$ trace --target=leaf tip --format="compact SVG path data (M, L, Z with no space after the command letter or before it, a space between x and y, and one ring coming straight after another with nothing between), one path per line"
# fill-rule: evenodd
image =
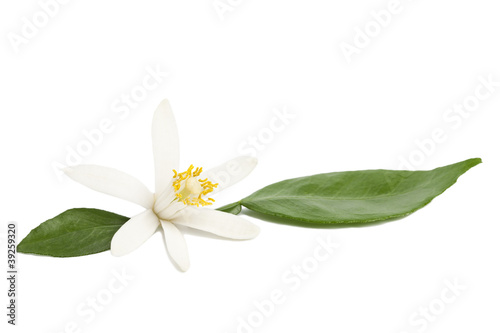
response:
M25 242L24 244L25 237L16 247L17 252L20 253L28 253L26 252L25 251L24 246Z
M468 164L468 169L472 168L484 162L482 160L481 158L472 158L465 161L464 162Z

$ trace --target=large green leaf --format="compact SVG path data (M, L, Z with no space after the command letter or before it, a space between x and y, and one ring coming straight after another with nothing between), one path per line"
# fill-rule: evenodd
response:
M281 218L276 222L309 226L325 226L348 223L364 223L380 221L404 217L423 207L455 183L458 177L481 162L480 158L476 158L428 171L410 171L374 170L339 172L329 173L286 180L268 186L233 204L220 208L220 210L230 213L238 214L242 205L253 211Z
M129 218L109 212L96 209L78 208L68 210L57 216L41 224L30 232L19 244L17 248L18 252L52 256L57 257L70 257L87 255L109 250L112 237L116 232Z

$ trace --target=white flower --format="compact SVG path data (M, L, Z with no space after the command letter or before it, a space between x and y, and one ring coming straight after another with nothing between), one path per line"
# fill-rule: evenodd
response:
M152 125L152 135L155 175L155 194L151 193L138 179L115 169L91 165L83 165L65 168L65 173L74 180L90 188L143 206L146 210L127 221L116 233L111 242L111 253L116 256L122 256L136 249L155 233L160 224L163 228L166 245L170 256L182 271L189 269L189 258L185 240L176 225L181 225L209 232L223 237L235 239L250 239L258 236L259 228L245 219L226 213L202 207L210 205L214 200L207 196L230 186L247 176L256 167L257 159L249 157L239 157L206 172L191 165L187 171L178 174L179 160L179 140L175 120L168 101L163 99L155 112ZM217 183L212 182L217 175L224 175L224 181Z

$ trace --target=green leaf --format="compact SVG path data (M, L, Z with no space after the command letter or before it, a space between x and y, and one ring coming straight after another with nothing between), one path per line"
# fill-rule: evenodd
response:
M129 218L109 212L96 209L79 208L68 210L53 218L44 222L34 229L21 241L17 247L18 252L60 257L70 257L87 255L109 250L112 237L116 232Z
M217 209L217 210L232 214L237 215L241 212L242 208L240 203L238 202L235 203L226 205Z
M412 213L426 205L456 182L458 177L481 162L480 158L476 158L428 171L413 171L371 170L328 173L282 181L268 186L243 199L238 203L253 211L277 217L285 218L276 222L295 225L323 227L336 224L375 222L403 217ZM234 212L231 208L227 212Z

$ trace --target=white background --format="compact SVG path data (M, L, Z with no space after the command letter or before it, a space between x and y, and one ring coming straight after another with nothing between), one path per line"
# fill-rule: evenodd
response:
M153 188L153 167L150 132L153 111L162 98L169 98L177 119L180 133L182 165L215 166L248 148L250 137L261 137L258 168L244 181L216 198L218 206L235 201L264 186L283 179L324 172L377 168L402 169L401 159L413 156L417 169L431 169L476 156L484 160L427 207L402 220L365 228L309 229L279 225L247 217L261 227L261 235L253 241L235 242L186 231L192 267L182 274L169 261L160 232L154 235L144 246L126 257L114 258L108 252L85 257L65 259L19 255L18 327L9 327L2 309L2 325L14 332L237 332L242 320L252 324L239 332L491 332L499 330L498 207L499 86L463 119L446 111L465 100L472 101L481 76L500 82L499 9L494 1L400 1L399 12L347 61L341 49L342 42L353 45L358 29L378 28L369 12L387 9L389 1L232 1L231 10L220 16L210 0L198 1L88 1L64 3L40 30L15 48L11 42L13 34L22 36L23 26L42 10L38 1L3 2L0 6L1 46L0 78L1 222L18 221L20 239L42 222L72 207L94 207L130 216L141 211L141 207L90 190L65 178L59 180L52 165L65 162L68 152L86 139L83 132L95 129L107 117L114 126L81 162L113 167L131 173ZM341 246L306 277L296 290L284 278L292 267L310 261L319 240L335 239ZM139 86L151 67L170 74L126 115L113 112L113 103ZM114 271L125 271L134 278L92 317L78 314L91 297L104 297ZM275 115L272 110L285 108L296 117L270 136L268 129ZM254 302L266 303L274 289L284 292L284 302L260 315ZM440 300L443 291L448 296L446 280L467 286L447 305ZM430 306L439 314L425 321L414 313ZM434 145L428 142L436 128L446 137ZM3 281L0 304L7 304L6 285ZM416 142L427 142L425 157Z

